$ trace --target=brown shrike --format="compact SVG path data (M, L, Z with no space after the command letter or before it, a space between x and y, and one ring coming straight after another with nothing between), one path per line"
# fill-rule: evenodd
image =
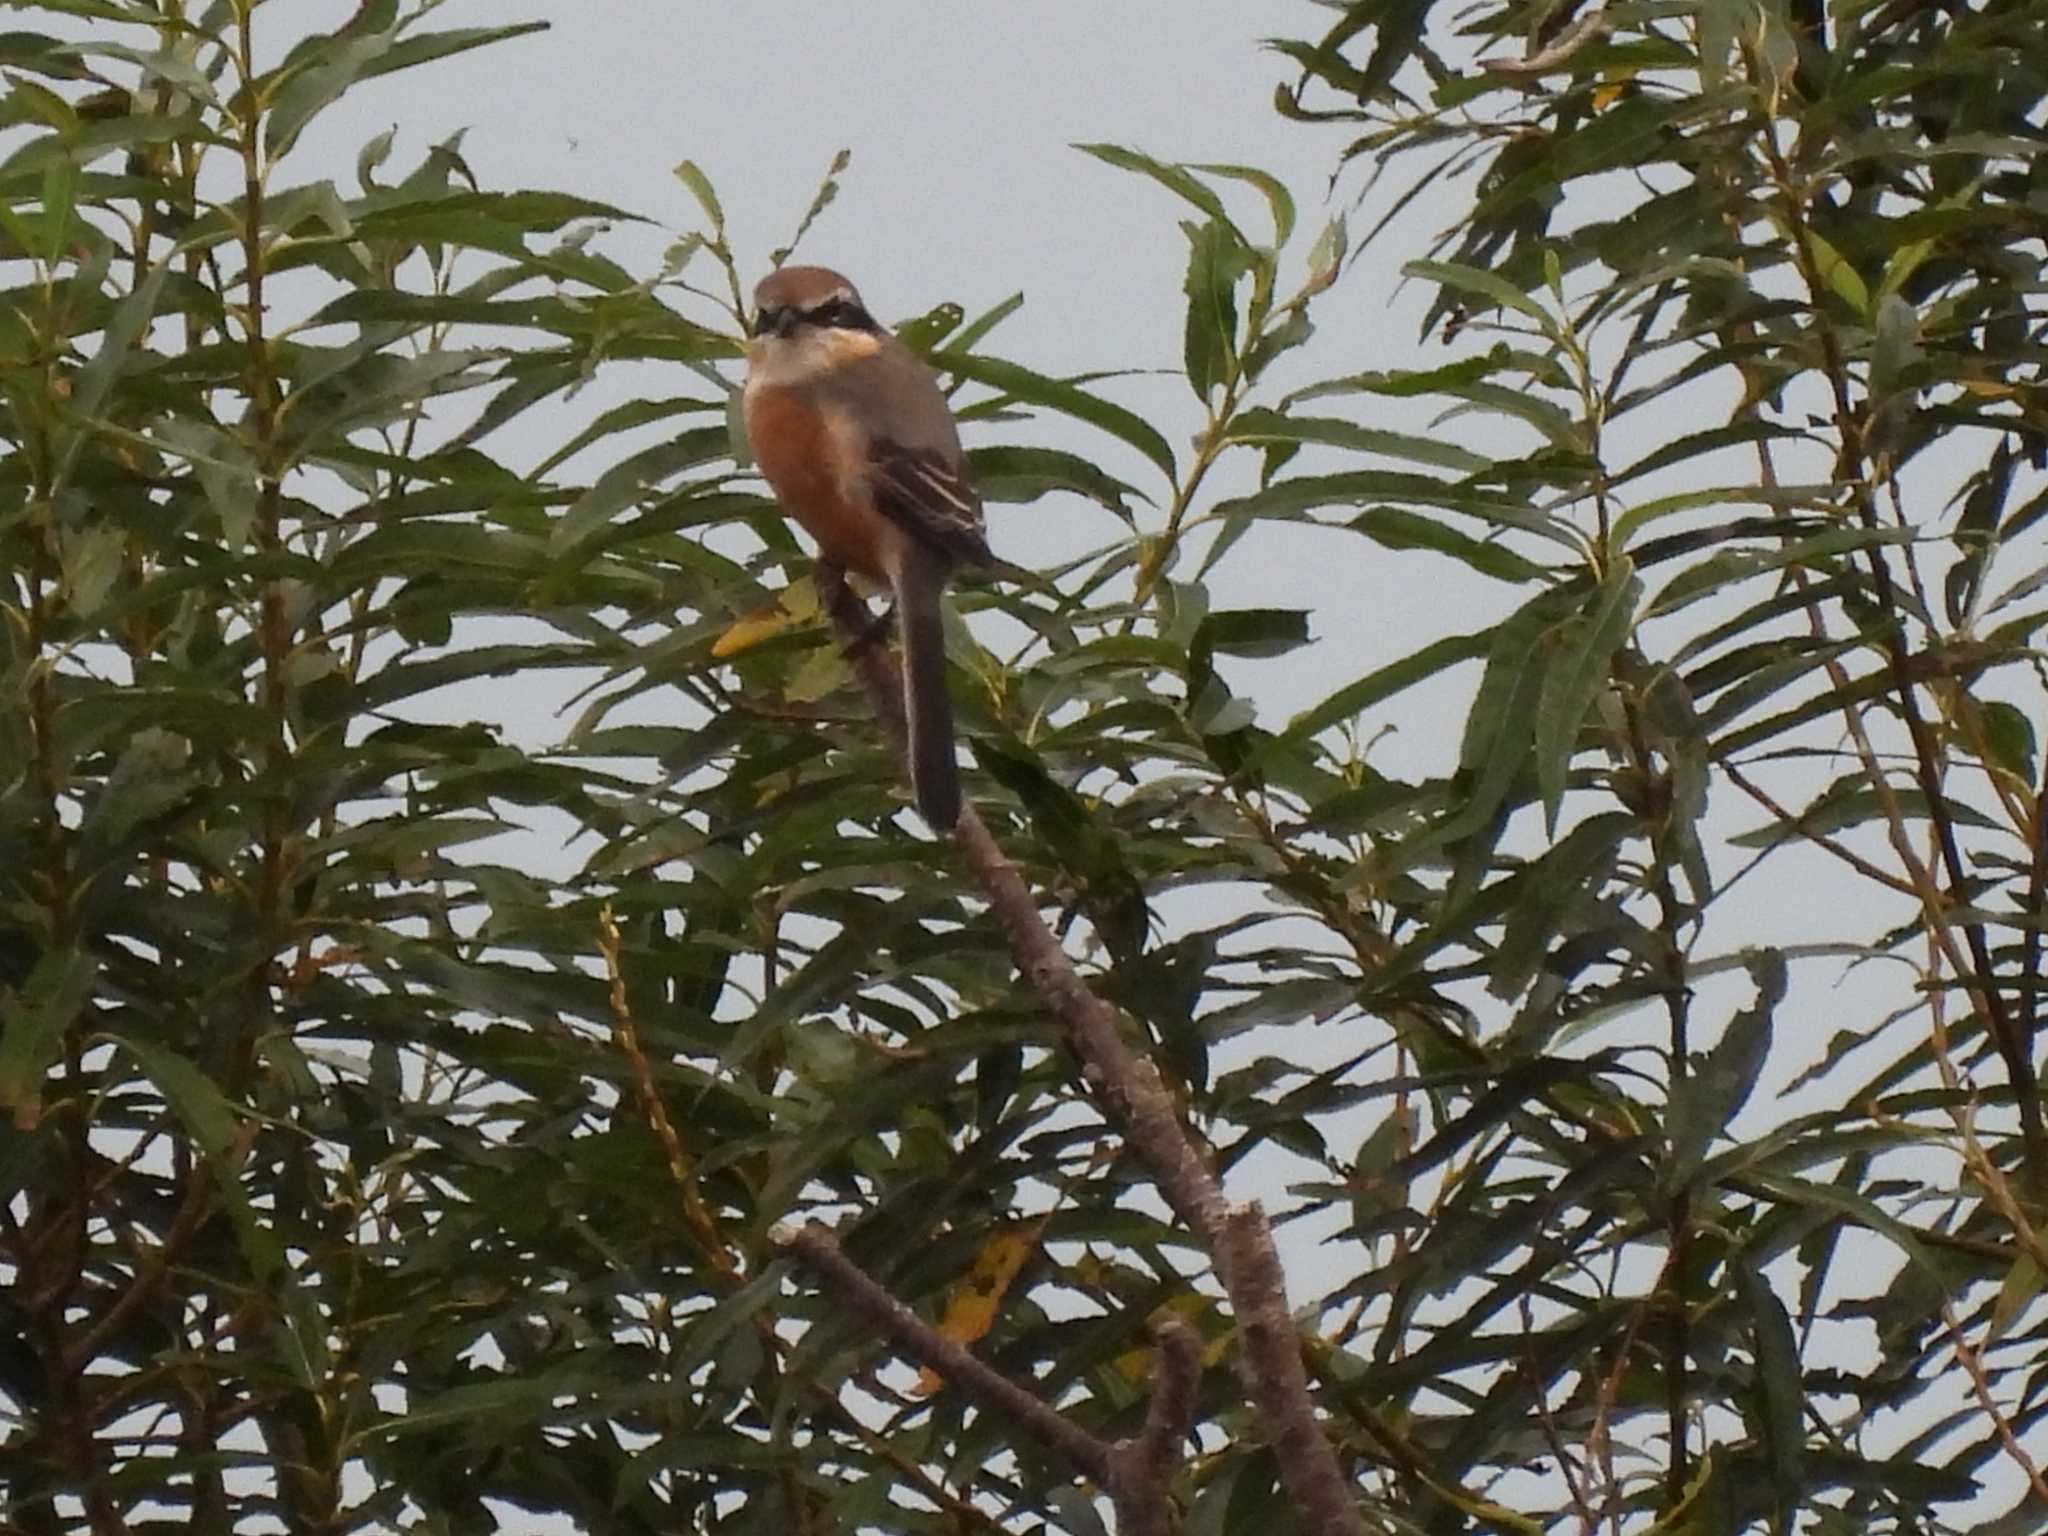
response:
M779 500L819 545L820 561L889 585L902 631L904 698L913 789L923 818L937 832L954 827L961 804L940 605L945 584L957 567L997 565L985 541L982 506L971 483L953 416L930 368L869 315L852 283L834 271L808 266L782 268L757 285L744 398L746 429L755 461Z

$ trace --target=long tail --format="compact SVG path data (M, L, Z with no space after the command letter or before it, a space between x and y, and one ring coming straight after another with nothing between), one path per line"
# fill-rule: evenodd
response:
M949 832L958 820L962 801L957 765L953 715L947 681L946 658L940 600L946 576L945 566L937 559L913 560L900 575L897 595L903 645L905 705L912 784L922 816L935 832Z

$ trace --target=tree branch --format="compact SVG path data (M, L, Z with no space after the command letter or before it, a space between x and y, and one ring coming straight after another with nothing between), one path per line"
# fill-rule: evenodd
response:
M1119 1536L1172 1536L1173 1513L1167 1487L1178 1448L1190 1432L1194 1418L1202 1365L1200 1342L1193 1330L1179 1319L1168 1319L1156 1329L1157 1346L1151 1394L1141 1434L1111 1447L1109 1489L1116 1510Z
M1155 1066L1125 1042L1115 1010L1091 991L1042 917L1031 891L970 803L953 830L954 844L1008 938L1018 969L1061 1022L1084 1064L1085 1079L1105 1099L1166 1202L1208 1250L1243 1334L1241 1369L1268 1425L1282 1480L1309 1536L1362 1536L1365 1528L1353 1504L1353 1491L1320 1427L1301 1357L1300 1339L1286 1305L1286 1281L1263 1211L1254 1203L1234 1210L1185 1131ZM872 621L837 569L821 563L816 574L820 599L900 753L903 744L902 689L896 666L882 648L870 642Z
M797 1231L782 1227L770 1233L770 1240L832 1286L842 1300L913 1359L939 1373L987 1409L1021 1425L1027 1433L1096 1482L1108 1485L1112 1479L1112 1449L1108 1444L1078 1427L1027 1389L1015 1383L918 1316L849 1258L830 1229L814 1222Z

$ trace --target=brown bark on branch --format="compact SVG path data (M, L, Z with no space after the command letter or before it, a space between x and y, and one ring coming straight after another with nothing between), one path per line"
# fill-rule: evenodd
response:
M1201 1372L1201 1343L1192 1328L1175 1318L1159 1325L1150 1401L1140 1435L1111 1447L1109 1487L1116 1513L1119 1536L1171 1536L1173 1514L1168 1487L1178 1448L1192 1429Z
M1078 1427L1025 1388L1017 1384L915 1314L847 1256L828 1227L814 1223L797 1230L783 1228L771 1233L771 1241L829 1283L839 1299L900 1347L910 1358L938 1373L985 1408L1015 1421L1031 1436L1095 1482L1107 1484L1111 1477L1111 1447Z
M1168 1204L1208 1251L1244 1336L1239 1360L1250 1391L1270 1429L1282 1480L1309 1536L1362 1536L1366 1528L1355 1507L1352 1488L1318 1422L1294 1324L1286 1304L1285 1279L1264 1213L1256 1204L1234 1209L1184 1129L1155 1066L1125 1041L1114 1009L1093 993L1043 919L1032 891L969 803L952 831L955 846L1005 933L1020 971L1066 1029L1091 1085L1106 1103ZM903 743L900 679L886 649L874 643L872 618L838 571L821 564L817 574L819 594L880 718L889 728L900 754Z

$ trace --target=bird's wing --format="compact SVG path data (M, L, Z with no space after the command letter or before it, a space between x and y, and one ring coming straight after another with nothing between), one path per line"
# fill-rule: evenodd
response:
M986 543L981 502L967 475L962 459L931 449L913 449L885 438L871 442L871 487L879 510L957 563L978 566L996 563Z

